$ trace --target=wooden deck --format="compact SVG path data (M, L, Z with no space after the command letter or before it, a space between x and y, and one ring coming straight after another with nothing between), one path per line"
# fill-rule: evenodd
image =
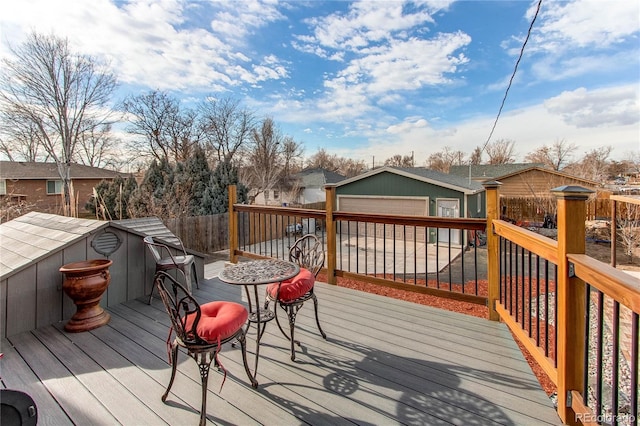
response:
M252 389L242 367L239 350L230 346L224 348L220 357L229 374L221 390L222 372L213 369L209 380L208 419L212 424L229 425L265 424L270 425L379 425L402 424L427 425L518 425L561 424L556 411L540 386L506 327L502 324L317 282L321 321L328 338L325 342L316 331L311 303L298 313L297 336L302 343L295 362L290 361L288 343L274 324L269 324L262 341L258 374L259 389ZM71 334L63 332L63 323L10 337L2 341L0 371L3 386L28 391L38 403L40 425L90 425L197 424L200 404L199 376L195 362L182 353L179 372L166 405L160 400L171 373L167 358L168 317L156 298L150 307L142 299L109 308L112 319L108 325L86 333ZM215 278L208 278L194 294L203 302L217 298L240 301L245 298L239 288L224 284ZM216 276L221 263L206 268L206 277ZM249 343L256 335L249 333Z

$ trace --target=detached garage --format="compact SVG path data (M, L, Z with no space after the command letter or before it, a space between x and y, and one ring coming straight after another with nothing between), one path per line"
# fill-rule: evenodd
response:
M486 217L485 206L485 189L480 183L458 176L451 175L424 168L399 168L386 166L340 182L336 184L337 209L342 211L448 217Z
M485 189L480 183L458 176L451 175L424 168L399 168L386 166L340 182L335 185L337 210L353 212L424 216L486 218L485 203ZM440 235L440 242L446 239L446 235ZM417 235L416 239L421 240L425 237ZM433 240L436 235L431 235L428 240ZM453 240L457 240L461 237L457 236ZM376 229L376 236L380 232Z

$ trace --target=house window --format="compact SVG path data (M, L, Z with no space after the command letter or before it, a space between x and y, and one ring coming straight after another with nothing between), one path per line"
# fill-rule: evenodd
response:
M61 180L50 180L46 182L47 195L51 195L62 194L62 189L63 185Z
M0 195L6 195L6 180L2 179L0 181Z
M482 195L483 194L479 193L477 195L477 213L479 213L481 212L482 202Z
M279 199L280 195L280 191L276 190L273 191L273 196L274 200L275 200Z

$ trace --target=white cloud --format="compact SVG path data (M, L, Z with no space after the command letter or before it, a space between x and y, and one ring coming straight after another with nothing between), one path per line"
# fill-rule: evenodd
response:
M549 2L543 3L541 14L541 25L537 30L544 38L543 43L558 42L557 46L568 45L572 47L583 47L587 46L600 47L611 45L622 41L640 30L640 2L633 0L578 0L570 2Z
M306 21L312 28L313 36L299 36L298 39L301 44L309 44L320 45L327 49L356 51L373 43L377 43L392 38L402 38L405 31L428 22L433 22L429 8L424 6L415 10L411 13L405 13L403 2L383 2L361 1L351 4L348 13L336 13L321 17L311 18Z
M390 45L364 50L364 57L352 61L349 66L337 75L350 79L368 82L367 92L373 95L385 94L391 91L402 90L417 90L426 85L446 84L449 80L445 74L454 73L460 65L467 63L467 58L462 54L455 55L455 52L470 42L470 37L463 33L441 34L430 40L411 39L406 41L397 41Z
M516 161L522 161L525 155L544 145L548 145L563 138L579 147L576 158L590 151L607 145L613 148L611 158L618 160L627 158L629 152L640 152L639 117L637 99L637 88L630 86L622 86L590 92L580 89L573 92L565 92L541 104L503 114L490 141L509 139L515 141ZM414 152L417 165L423 165L429 155L448 147L461 151L468 155L478 146L484 146L495 117L484 115L445 127L436 127L420 117L409 117L384 129L379 126L371 131L368 143L354 149L342 148L343 155L370 162L373 152L378 163L396 154L405 155ZM589 127L579 125L589 123Z
M210 26L212 31L228 41L233 41L242 44L255 30L275 21L285 19L278 9L278 3L274 1L241 0L243 1L224 1L212 2L212 5L216 7L220 10L211 21Z
M201 6L185 0L136 1L116 4L106 0L94 0L90 2L69 0L32 0L28 2L13 2L8 11L3 13L3 28L11 28L11 33L6 38L15 45L23 40L26 32L35 27L39 33L50 33L69 38L73 49L82 53L108 59L116 71L121 82L168 90L179 90L189 94L199 90L222 91L245 82L250 84L267 79L278 79L286 76L287 72L281 64L272 67L258 63L252 66L249 59L245 54L235 50L230 40L238 41L242 36L271 20L282 18L273 4L244 1L214 3L222 8L233 8L234 13L228 14L223 11L218 15L222 21L227 19L234 24L226 33L219 26L215 33L186 24L187 12Z
M563 92L559 95L548 100L544 104L550 113L561 117L566 124L582 128L588 128L636 125L640 124L640 111L638 87L634 85L588 91L584 88Z

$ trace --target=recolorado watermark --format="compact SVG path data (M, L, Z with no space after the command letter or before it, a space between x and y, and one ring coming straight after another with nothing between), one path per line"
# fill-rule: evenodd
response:
M616 415L612 414L599 414L599 415L591 413L576 413L575 418L577 421L594 423L603 424L633 424L637 418L633 415L629 414L620 414Z

